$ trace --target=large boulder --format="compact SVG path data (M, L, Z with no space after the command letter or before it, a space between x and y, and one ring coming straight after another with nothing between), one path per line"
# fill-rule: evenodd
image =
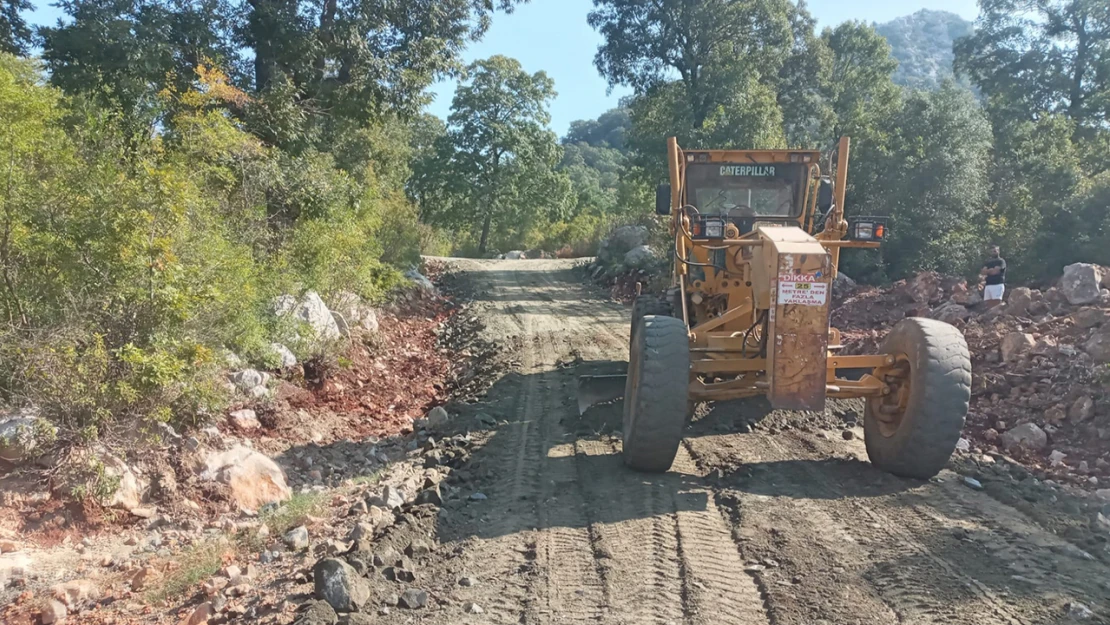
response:
M1107 315L1105 310L1100 308L1088 307L1079 310L1072 314L1071 318L1077 327L1084 329L1088 329L1102 325L1106 320Z
M379 327L376 311L370 306L357 294L345 291L337 294L333 299L331 310L338 328L344 336L349 336L352 329L357 328L370 332L376 332Z
M280 343L275 342L271 344L271 350L277 358L279 369L287 369L293 367L297 364L297 359L294 353L287 347Z
M1036 343L1032 335L1030 334L1018 332L1012 332L1002 338L999 345L1001 358L1005 362L1011 362L1026 352L1033 348Z
M846 274L838 271L832 283L832 289L834 296L842 298L847 296L858 288L858 283Z
M1032 290L1026 287L1017 287L1010 292L1006 305L1006 313L1016 316L1025 316L1029 313L1029 309L1034 300Z
M370 585L347 562L334 558L326 558L317 562L313 569L313 575L316 597L325 601L338 612L357 612L367 603L370 597Z
M527 254L523 251L516 250L507 252L503 255L504 259L511 260L522 260L527 259Z
M56 428L48 421L39 417L34 409L26 409L0 416L0 459L12 462L19 462L32 457L41 451L44 446L56 433Z
M1084 343L1083 347L1084 351L1092 357L1097 363L1110 363L1110 328L1104 326L1098 330Z
M632 249L646 244L648 235L647 227L636 225L627 225L615 228L609 237L601 241L597 256L600 263L607 265L613 265L622 263L626 254Z
M955 303L964 306L973 306L981 303L982 299L977 290L969 289L966 281L960 280L951 286L950 291L950 300Z
M103 467L104 475L114 480L118 480L118 485L106 503L107 506L130 510L139 508L146 493L149 489L149 482L129 466L121 459L111 454L102 453L97 456Z
M1101 274L1098 266L1086 263L1076 263L1065 267L1059 285L1061 290L1071 305L1089 304L1098 301L1100 294Z
M951 324L966 320L970 317L970 313L965 306L949 301L940 306L932 311L929 316L932 318Z
M317 339L332 340L339 339L342 335L330 310L316 291L308 291L298 300L290 295L282 295L274 300L273 308L276 316L292 318L306 324L311 328Z
M1026 423L1015 427L1001 435L1001 441L1004 448L1011 451L1018 448L1025 448L1030 450L1037 451L1044 449L1048 443L1048 437L1044 430L1032 423Z
M647 245L641 245L630 250L625 254L623 262L625 267L632 269L646 269L656 263L657 257L653 250Z
M267 504L279 502L288 499L291 495L291 491L287 484L284 473L274 461L260 453L240 445L224 451L211 453L206 460L200 476L201 480L216 481L229 486L231 499L243 510L253 512Z
M943 297L944 293L940 286L941 278L936 272L926 271L918 274L912 279L906 283L905 290L906 295L913 301L919 304L933 304L939 302Z

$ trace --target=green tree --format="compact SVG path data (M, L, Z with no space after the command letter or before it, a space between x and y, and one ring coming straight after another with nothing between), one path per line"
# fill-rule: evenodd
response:
M166 87L182 92L189 89L201 64L210 61L227 67L235 56L234 43L229 38L227 9L220 0L63 0L58 4L72 20L37 29L43 46L42 57L50 74L51 82L70 95L86 95L98 104L122 112L132 135L148 136L153 126L163 117L165 101L158 95Z
M32 33L30 28L22 16L20 12L33 10L33 5L27 0L3 0L0 4L0 52L4 52L17 55L27 55L30 46Z
M54 83L70 94L90 93L152 124L165 118L156 95L168 86L183 92L199 64L207 58L230 71L234 84L254 97L236 112L260 138L288 150L326 149L350 133L394 115L410 118L429 100L425 90L436 79L459 71L459 56L467 42L483 35L495 10L509 11L522 0L329 0L323 2L263 0L62 0L61 7L71 19L41 30L43 54Z
M954 48L956 71L967 76L991 99L992 105L1009 117L1034 119L1045 113L1061 113L1077 122L1077 129L1100 128L1107 122L1110 111L1110 5L1101 0L1046 0L1032 3L1021 0L979 0L980 15L973 33L956 41Z
M859 22L846 22L822 32L822 39L830 50L833 57L831 75L826 87L826 97L832 107L835 121L829 141L845 134L860 140L877 140L871 130L899 107L900 90L891 80L897 65L887 41L870 26Z
M527 230L537 219L560 215L565 209L569 184L565 176L554 170L562 154L554 134L547 127L550 121L548 106L555 94L553 81L543 72L528 74L516 60L501 55L474 62L467 68L466 79L459 87L454 97L446 133L438 139L435 152L418 166L420 193L425 199L421 206L422 217L435 224L447 227L464 227L478 230L478 252L486 253L494 229L502 233Z
M851 214L884 215L891 216L891 234L888 243L878 250L882 265L875 266L875 253L846 255L846 272L868 279L902 278L924 268L959 274L966 272L980 259L988 231L989 170L992 141L990 125L972 93L949 82L935 92L911 92L899 110L880 122L879 132L887 138L881 150L866 151L867 161L853 159L849 177L855 179L847 205Z
M588 16L589 23L605 38L594 59L597 68L610 85L631 85L640 95L666 87L680 87L680 93L669 92L663 97L673 104L681 97L684 111L693 128L701 128L720 106L733 103L735 91L748 87L762 76L776 77L794 41L790 19L792 6L784 0L761 2L663 0L652 2L641 0L594 0L595 9ZM669 85L676 74L678 85Z

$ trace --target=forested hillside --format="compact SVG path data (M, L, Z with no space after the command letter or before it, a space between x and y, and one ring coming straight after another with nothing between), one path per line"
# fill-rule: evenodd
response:
M875 25L876 31L887 39L891 47L892 55L899 63L893 77L895 83L906 87L928 89L938 88L945 80L953 79L953 44L956 40L972 34L973 23L951 12L924 9L915 13L884 23Z
M612 226L632 221L652 225L653 186L664 179L663 141L674 134L683 145L722 148L828 147L842 134L854 138L847 212L892 216L890 241L883 249L844 255L847 273L880 283L926 268L958 273L976 272L988 242L1000 243L1015 280L1037 280L1078 259L1110 264L1110 133L1107 129L1110 26L1105 12L1082 0L1052 0L1019 17L1007 1L983 0L975 33L947 14L926 11L878 28L856 20L820 30L803 5L777 0L754 4L722 0L597 0L585 19L603 37L594 62L602 77L633 92L622 107L572 126L561 140L550 128L549 108L559 88L544 71L527 71L514 59L498 55L463 66L461 53L512 1L441 0L432 12L423 1L248 3L72 0L63 4L66 20L34 30L20 18L23 3L7 3L0 40L0 130L5 169L0 205L0 392L7 401L30 398L66 420L70 437L93 436L126 416L182 421L198 419L221 401L211 371L227 349L260 363L272 358L273 298L283 293L352 291L369 301L382 297L421 253L484 255L519 249L566 255L590 254ZM462 79L446 121L425 113L430 84L453 75ZM942 81L952 39L954 68L982 97Z

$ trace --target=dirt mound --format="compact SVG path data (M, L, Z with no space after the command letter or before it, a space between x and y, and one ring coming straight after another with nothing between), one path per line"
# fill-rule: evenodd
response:
M1008 293L1005 304L988 309L965 281L927 272L884 288L864 287L840 293L832 314L832 325L840 329L847 353L875 352L887 330L905 316L937 317L960 328L967 339L973 362L973 393L965 433L973 452L1001 453L1015 458L1057 481L1104 489L1110 482L1110 354L1110 298L1105 290L1089 305L1070 304L1066 284L1042 291L1019 287Z

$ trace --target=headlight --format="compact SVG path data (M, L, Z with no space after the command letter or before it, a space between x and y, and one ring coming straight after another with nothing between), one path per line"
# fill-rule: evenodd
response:
M706 238L723 238L723 223L718 220L707 220L705 224L705 234Z

